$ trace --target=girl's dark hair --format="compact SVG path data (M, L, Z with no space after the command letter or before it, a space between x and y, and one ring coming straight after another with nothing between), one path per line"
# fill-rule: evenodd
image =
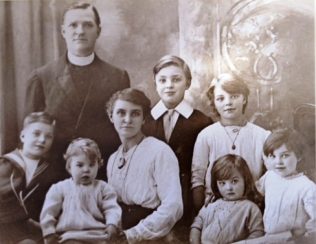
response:
M215 98L214 91L216 86L221 86L224 91L231 94L242 94L244 97L246 101L244 105L243 104L243 108L242 112L244 113L248 103L248 98L250 91L247 85L244 81L233 75L228 73L225 73L221 74L217 77L213 79L209 88L208 87L207 95L210 101L211 112L214 116L218 117L220 116L215 106Z
M160 59L154 67L153 70L154 78L160 70L167 67L172 66L176 66L182 69L186 79L187 85L187 87L190 87L192 78L191 72L189 67L183 59L177 56L171 55L165 55Z
M113 94L106 104L106 111L109 117L111 118L115 104L116 101L119 100L127 101L137 105L141 106L143 111L143 115L144 119L148 117L150 112L151 107L151 103L148 97L141 91L137 89L131 88L125 88L127 89L120 90Z
M217 186L217 181L222 180L226 180L230 178L232 174L232 169L237 169L242 176L244 180L245 184L244 198L249 200L255 203L261 208L263 198L257 190L254 182L253 177L247 164L245 160L240 156L232 154L227 154L217 159L214 164L211 171L211 188L215 198L214 201L222 197Z
M302 136L298 132L293 129L284 128L282 129L278 129L272 132L268 137L265 142L263 147L263 151L265 156L269 156L269 154L273 154L273 152L284 144L286 145L287 149L294 152L296 156L299 160L302 160L303 156L304 146L305 148L306 144Z

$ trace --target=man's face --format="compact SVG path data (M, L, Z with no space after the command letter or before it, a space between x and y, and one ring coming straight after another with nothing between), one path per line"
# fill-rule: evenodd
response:
M72 9L66 12L64 18L64 22L62 26L62 35L65 39L68 51L72 54L76 56L83 57L90 55L94 50L95 42L99 35L100 31L100 27L96 24L95 20L95 16L91 7L86 9Z

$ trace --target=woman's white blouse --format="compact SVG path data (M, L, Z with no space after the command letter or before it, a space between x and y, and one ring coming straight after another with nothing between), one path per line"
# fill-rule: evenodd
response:
M135 146L129 150L125 156L126 163L123 167L119 167L121 164L120 159L122 155L121 147L109 158L107 166L107 172L108 182L116 191L119 201L129 205L140 205L146 208L158 209L142 220L135 226L125 231L127 237L129 241L135 241L155 239L166 236L174 225L181 217L183 212L183 208L179 175L179 168L177 159L171 148L165 143L153 137L146 137L140 144Z

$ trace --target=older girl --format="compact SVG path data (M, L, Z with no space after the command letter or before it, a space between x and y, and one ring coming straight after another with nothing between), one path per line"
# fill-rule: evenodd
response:
M174 225L182 216L183 208L179 175L179 168L177 158L169 146L163 142L151 137L146 137L142 131L142 126L145 122L144 119L148 114L150 110L150 101L141 91L129 88L118 92L113 95L107 104L107 112L119 136L122 143L116 152L112 154L108 161L107 170L108 181L114 188L118 196L118 200L123 210L122 217L122 226L124 231L124 235L127 239L129 243L145 240L150 240L162 238L168 234Z
M263 172L262 149L265 141L270 132L247 121L244 113L248 102L249 89L243 81L236 77L230 74L223 74L213 80L209 89L208 94L211 103L211 107L219 117L219 121L207 127L200 132L195 143L192 164L192 184L195 208L200 209L204 202L205 192L206 187L206 194L211 194L211 177L210 172L215 160L222 156L230 153L242 156L246 161L255 180L259 179Z

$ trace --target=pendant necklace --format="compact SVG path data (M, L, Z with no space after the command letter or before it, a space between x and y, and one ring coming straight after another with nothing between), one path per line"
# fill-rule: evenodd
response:
M223 126L226 133L232 143L231 149L234 150L236 149L236 147L235 143L237 139L237 136L238 138L240 132L242 128L242 127L238 129L239 128L234 128L232 131L232 132L237 134L235 136L233 140L232 138L227 131L225 126Z
M119 162L118 169L122 169L127 163L127 157L126 155L128 151L124 150L124 148L122 145L122 154L121 152L122 156L119 158ZM145 137L144 135L141 139L136 145L132 153L131 154L129 162L130 161L131 161L138 146L143 140Z

